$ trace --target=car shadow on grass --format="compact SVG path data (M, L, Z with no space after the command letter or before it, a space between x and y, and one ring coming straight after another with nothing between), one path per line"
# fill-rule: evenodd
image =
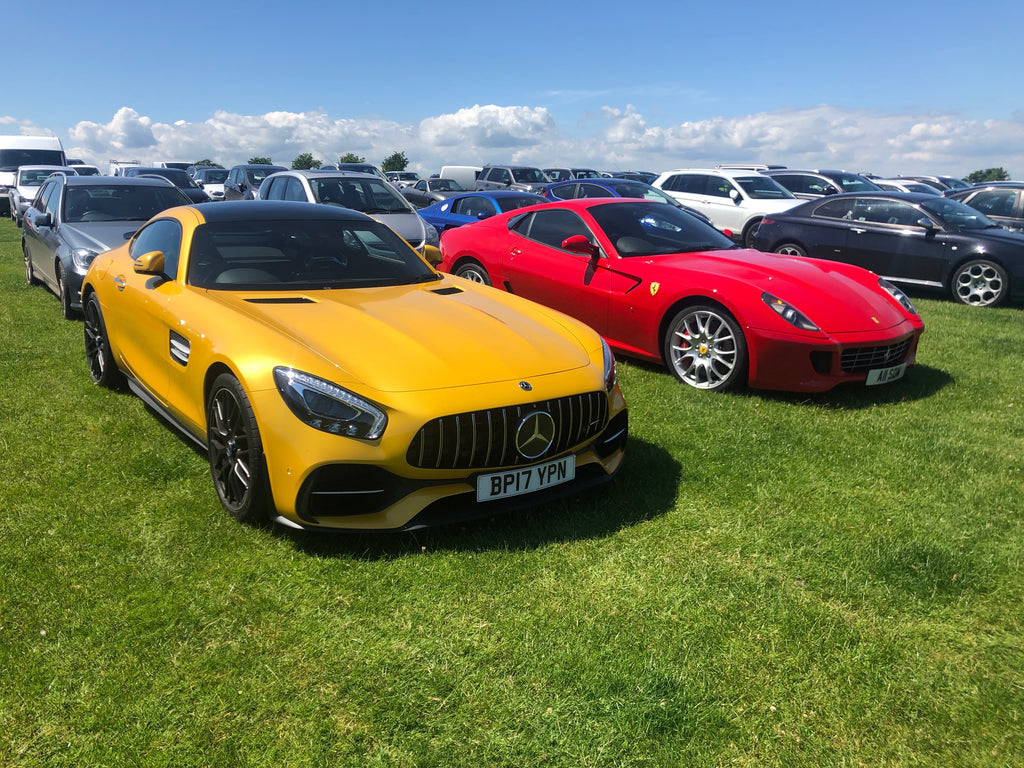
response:
M610 481L573 495L536 506L511 511L495 516L407 532L344 532L298 531L278 525L271 529L273 535L290 540L297 549L311 555L367 559L392 559L427 552L450 551L529 550L557 543L603 537L619 530L662 515L674 509L683 468L668 452L658 446L636 438L630 438L622 468Z
M871 386L853 382L842 384L827 392L814 394L778 392L748 389L738 393L770 400L837 410L854 410L921 400L934 395L955 381L953 377L945 371L925 365L918 364L909 368L902 379L885 385Z

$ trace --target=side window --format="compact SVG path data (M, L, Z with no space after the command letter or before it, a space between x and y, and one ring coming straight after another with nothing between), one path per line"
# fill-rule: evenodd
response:
M307 196L304 187L299 179L292 177L288 177L283 199L291 201L307 202Z
M37 210L41 212L45 210L49 199L53 194L57 186L57 183L51 181L46 183L37 195L33 203L33 207Z
M613 193L605 187L595 184L584 183L579 185L579 189L577 196L581 198L597 198L614 197Z
M133 239L129 248L130 255L134 258L153 251L161 251L164 255L164 272L172 278L176 278L180 255L182 231L177 221L170 219L160 219L150 224L140 231Z
M711 196L728 198L733 187L730 181L723 177L707 177L707 187L706 194Z
M921 215L914 207L902 202L896 201L864 198L859 200L854 210L854 220L870 223L909 226L914 226Z
M993 189L979 192L970 199L969 205L979 211L987 215L1007 217L1013 216L1017 191L1013 189Z
M268 183L265 189L261 190L264 199L269 200L281 200L282 198L284 186L279 179L274 179Z
M50 190L42 201L44 207L44 211L51 213L56 221L57 217L57 213L60 206L60 201L63 188L61 184L54 182Z
M492 169L491 180L502 184L509 185L512 181L511 176L508 170L503 168L495 168L497 169Z
M578 215L571 211L565 210L545 210L536 212L530 217L526 227L520 226L516 229L526 237L554 248L561 249L562 243L568 237L579 234L584 235L596 242L591 232Z
M418 180L415 185L415 189L422 191L427 191L427 180Z
M847 198L845 199L831 200L817 207L812 214L815 217L821 217L834 219L849 220L853 218L854 207L857 201L856 199Z
M576 193L577 185L573 184L565 184L551 190L551 194L556 198L566 200L576 198Z
M465 216L475 217L484 212L493 214L493 209L487 200L479 197L465 197L456 201L452 209L452 213Z

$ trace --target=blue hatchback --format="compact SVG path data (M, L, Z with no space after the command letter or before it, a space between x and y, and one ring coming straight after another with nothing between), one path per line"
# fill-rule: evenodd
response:
M491 191L469 192L440 201L419 210L419 215L435 227L439 232L524 207L549 202L546 198L527 192L493 190Z

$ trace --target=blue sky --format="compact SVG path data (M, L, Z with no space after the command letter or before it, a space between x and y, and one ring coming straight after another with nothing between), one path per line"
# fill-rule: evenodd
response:
M658 170L733 161L778 162L794 167L841 167L887 174L935 172L962 174L999 165L1024 178L1024 92L1017 73L1024 4L1018 0L963 2L738 2L626 2L551 0L545 3L427 2L344 3L282 2L65 2L11 4L3 12L6 30L30 30L46 18L36 50L21 57L21 80L5 77L0 88L0 133L55 133L71 153L104 166L108 159L213 159L227 165L263 154L285 164L305 150L327 162L350 150L376 163L394 151L404 151L414 169L428 174L443 165L501 162ZM30 42L32 34L13 33L8 41Z

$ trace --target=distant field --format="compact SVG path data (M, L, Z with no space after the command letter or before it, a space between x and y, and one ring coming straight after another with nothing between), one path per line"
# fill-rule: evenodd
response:
M250 528L228 519L217 502L205 458L131 396L94 387L85 370L81 323L62 321L55 296L24 282L18 229L1 219L0 244L0 766L741 766L1024 766L1024 313L1019 309L974 309L939 300L915 298L926 324L917 367L888 388L845 388L823 396L697 393L653 367L620 361L620 379L630 405L632 439L621 476L596 491L518 515L412 535L316 535Z

